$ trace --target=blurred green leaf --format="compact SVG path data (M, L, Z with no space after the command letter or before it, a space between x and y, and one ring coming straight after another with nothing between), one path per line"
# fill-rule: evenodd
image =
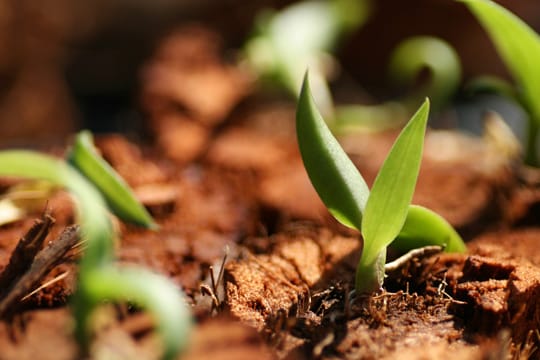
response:
M536 150L537 134L540 126L540 37L525 22L501 6L489 0L459 0L465 3L482 24L494 43L499 54L505 63L519 87L519 96L527 109L530 113L531 117L530 121L529 138L527 146L527 163L537 164L537 155Z
M179 288L170 280L160 275L140 268L127 266L120 268L111 265L98 268L86 274L83 292L77 295L85 295L81 303L76 296L74 303L77 311L85 313L86 309L80 309L81 305L97 304L104 300L113 301L128 301L149 311L156 321L157 328L161 335L164 351L161 358L169 360L177 358L177 354L189 344L189 335L192 325L191 312Z
M149 228L156 228L156 225L150 215L144 207L136 198L129 186L116 172L96 151L94 147L91 133L88 131L82 131L77 136L73 146L67 157L68 161L95 185L101 192L112 212L125 221L134 223Z
M432 108L438 109L448 102L449 98L456 92L461 80L461 66L459 58L454 49L447 43L439 38L428 36L417 36L406 39L402 42L394 49L389 66L389 75L394 82L401 86L413 86L421 71L426 69L429 70L429 78L425 84L411 97L404 100L411 109L411 113L416 109L417 103L427 96L430 97Z

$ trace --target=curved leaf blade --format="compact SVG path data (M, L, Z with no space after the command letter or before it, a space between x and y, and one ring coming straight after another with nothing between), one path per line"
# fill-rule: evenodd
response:
M113 253L113 245L111 241L113 234L112 228L108 218L104 199L95 187L81 174L63 161L48 155L26 150L6 150L0 152L0 176L16 177L45 180L59 186L67 188L74 196L77 206L78 217L83 226L83 231L88 241L84 256L81 261L81 268L90 267L112 259Z
M138 201L129 186L107 162L97 154L94 147L91 133L88 131L82 131L77 136L71 150L68 155L68 161L97 187L101 192L112 211L123 220L149 228L156 228L157 226L148 212Z
M397 238L392 242L391 246L396 249L402 252L406 252L416 248L432 245L438 245L444 247L445 252L455 252L462 253L466 251L466 246L461 237L455 230L442 216L427 208L417 205L410 205L406 220Z
M427 98L419 109L400 133L381 168L374 182L365 210L361 226L362 234L364 238L364 247L361 262L365 264L371 264L382 250L386 248L398 235L404 225L415 188L419 172L423 149L424 138L429 112L429 101Z
M163 342L163 359L171 360L177 358L177 354L189 344L189 335L192 325L191 312L180 290L168 279L160 275L138 267L130 266L119 268L112 266L105 266L89 271L85 276L83 293L77 293L74 299L75 314L79 319L78 326L82 326L88 323L90 314L87 310L88 305L94 305L104 300L121 301L129 301L148 310L155 320ZM84 333L85 328L77 329Z
M540 36L536 33L524 22L515 15L501 6L489 0L459 0L465 3L481 23L494 43L498 52L522 90L524 100L538 122L540 118Z
M39 179L48 181L57 186L66 186L69 178L69 170L64 162L51 156L50 156L27 150L5 150L0 152L0 176L15 177L34 179Z
M360 230L363 211L370 193L367 185L355 166L346 154L336 139L332 134L318 110L311 94L308 76L306 72L299 98L296 116L296 124L297 138L303 162L309 177L317 193L332 215L340 222L346 226Z
M397 45L393 51L389 65L389 75L399 86L411 86L417 79L420 72L429 69L430 75L428 82L404 100L411 112L415 110L416 104L426 96L430 97L432 109L438 109L445 105L458 88L461 80L461 63L458 55L451 45L441 39L431 36L415 36L406 39Z

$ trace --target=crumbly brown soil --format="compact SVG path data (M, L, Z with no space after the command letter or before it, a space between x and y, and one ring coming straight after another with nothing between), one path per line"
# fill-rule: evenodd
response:
M339 225L330 217L311 186L302 165L294 137L294 105L287 101L254 96L250 76L222 61L212 34L197 27L172 32L145 70L141 102L148 116L146 144L133 142L120 135L101 136L96 140L101 153L131 185L161 227L156 233L114 221L120 235L117 251L119 262L143 265L168 277L183 288L193 309L195 327L186 359L467 359L538 358L540 310L535 301L540 295L540 194L538 173L495 155L491 144L450 133L428 132L423 164L414 201L441 213L461 232L468 243L468 254L439 254L412 261L388 277L385 291L367 299L351 294L361 243L360 235ZM73 359L78 357L67 300L75 287L76 265L69 257L41 280L41 285L63 273L68 275L21 301L0 324L0 359ZM98 311L92 358L155 359L160 351L149 315L123 306L106 306ZM371 184L397 133L357 134L341 140L353 160ZM21 237L41 214L32 212L25 219L0 227L0 269L4 268ZM48 239L52 241L74 219L68 194L59 191L47 203L55 222ZM218 274L225 258L223 277L214 290L210 285L209 271ZM198 85L194 91L177 86L188 82ZM4 180L2 190L13 182ZM216 295L214 304L208 290Z

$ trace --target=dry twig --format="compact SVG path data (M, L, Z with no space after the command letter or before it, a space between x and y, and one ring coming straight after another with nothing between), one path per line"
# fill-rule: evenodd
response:
M10 259L9 263L0 276L0 318L9 317L22 299L34 290L48 273L65 258L66 254L80 241L79 226L73 225L65 228L61 235L54 241L42 249L43 244L54 222L49 213L45 213L28 231L20 240Z

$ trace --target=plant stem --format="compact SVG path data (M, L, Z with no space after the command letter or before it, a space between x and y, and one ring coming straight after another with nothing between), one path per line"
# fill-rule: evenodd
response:
M365 263L365 257L363 253L357 268L355 287L357 294L369 294L381 291L384 280L386 256L386 247L374 258L376 259L370 263Z

